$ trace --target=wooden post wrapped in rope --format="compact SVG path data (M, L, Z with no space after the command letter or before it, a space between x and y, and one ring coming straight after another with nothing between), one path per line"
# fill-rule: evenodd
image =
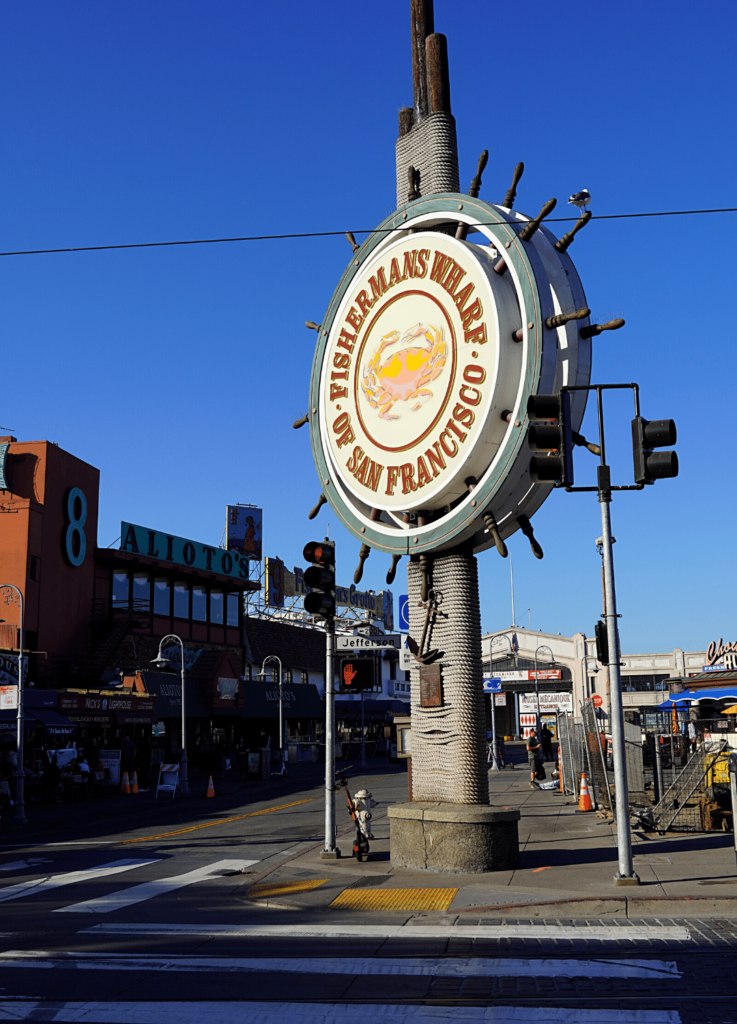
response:
M431 615L426 646L443 652L434 664L440 664L442 676L442 700L439 706L421 707L420 663L413 663L411 670L412 766L413 801L439 801L455 804L489 804L486 752L485 718L482 687L480 602L476 559L472 554L452 553L434 556L431 562L431 583L445 615ZM413 559L408 568L410 635L419 638L422 634L426 612L420 603L422 576L418 559Z

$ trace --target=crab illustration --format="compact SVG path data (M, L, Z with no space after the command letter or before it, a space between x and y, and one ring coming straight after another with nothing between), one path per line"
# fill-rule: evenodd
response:
M400 336L399 331L393 331L383 336L380 343L364 368L360 385L371 406L379 409L379 419L392 420L400 418L398 413L391 413L395 402L417 399L410 411L418 410L434 393L425 386L440 375L446 362L447 352L442 329L431 325L419 323ZM407 346L393 352L381 363L381 356L389 347L409 341L420 341L424 343Z

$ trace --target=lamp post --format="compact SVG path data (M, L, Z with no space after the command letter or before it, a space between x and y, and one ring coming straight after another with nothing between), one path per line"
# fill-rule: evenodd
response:
M158 656L151 662L161 669L171 663L162 655L162 648L169 640L179 643L181 655L181 716L182 750L180 774L180 788L182 796L190 796L188 781L188 767L186 731L186 707L185 684L185 668L184 647L182 639L177 635L171 634L160 640Z
M279 771L272 774L277 774L282 775L287 774L285 766L283 747L283 700L282 677L283 672L281 659L275 655L269 655L264 659L258 679L266 679L265 667L266 663L271 660L278 662L278 694L279 716L279 755L280 767Z
M492 738L492 770L500 770L496 737L495 712L495 696L493 692L490 694L491 710ZM490 670L494 671L491 664L492 660L491 656L495 645L502 640L506 640L508 645L511 657L514 657L514 650L510 639L507 634L500 634L492 638L490 648Z
M585 654L582 658L582 673L583 677L584 691L587 697L589 697L587 683L587 670L586 665L588 660L593 660L596 664L597 660L596 656L589 654ZM598 664L593 669L594 674L598 673Z
M4 596L5 604L11 604L11 594L17 595L20 611L18 663L17 734L17 761L15 773L15 798L13 819L16 826L25 826L27 822L24 811L24 783L25 779L24 762L23 696L23 657L24 635L24 602L23 595L17 586L11 584L0 585L0 591Z
M554 656L552 651L548 645L541 645L536 648L534 655L535 677L536 711L536 733L539 743L540 739L540 717L539 685L537 664L538 652L544 650L550 654L551 662L554 663Z

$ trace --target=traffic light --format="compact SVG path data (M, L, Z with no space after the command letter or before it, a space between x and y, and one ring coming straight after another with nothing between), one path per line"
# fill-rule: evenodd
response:
M609 665L608 631L607 625L602 621L596 622L595 632L597 659L601 665Z
M310 542L304 548L303 555L306 560L312 563L304 572L304 580L311 592L304 597L304 608L307 613L326 619L331 619L335 612L335 543L327 540L322 542Z
M573 459L573 442L570 411L570 397L568 392L564 392L560 395L531 395L528 399L527 410L530 421L554 421L552 422L531 422L528 434L528 444L533 451L555 453L544 456L533 457L530 461L530 475L534 482L554 482L572 486L574 482Z
M365 690L373 689L375 684L375 667L373 658L347 658L341 660L339 693L359 692Z
M676 423L671 419L648 421L638 416L632 420L633 449L635 482L639 484L652 484L657 479L674 477L678 475L678 457L675 451L654 452L653 449L675 444L677 439Z

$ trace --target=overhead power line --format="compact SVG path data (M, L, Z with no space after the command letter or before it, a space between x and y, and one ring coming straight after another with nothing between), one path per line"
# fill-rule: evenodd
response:
M0 256L8 256L84 252L138 248L263 241L270 240L284 240L306 238L320 238L346 235L345 230L324 231L231 237L164 241L57 248L0 252ZM712 214L732 212L737 212L737 208L722 208L718 209L707 209L595 215L590 220L603 220ZM381 230L387 233L401 229L401 226L382 229L352 229L353 234L374 234ZM546 218L545 224L575 221L577 217ZM480 226L496 226L497 222L478 222Z

